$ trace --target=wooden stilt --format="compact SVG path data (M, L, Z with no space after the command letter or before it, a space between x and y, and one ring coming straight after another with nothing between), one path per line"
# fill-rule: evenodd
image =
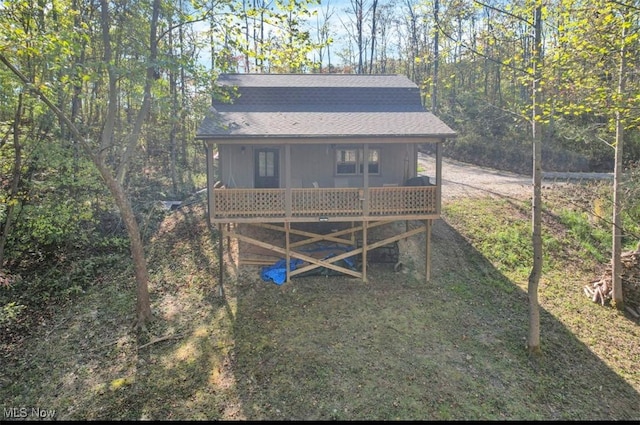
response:
M364 283L368 282L367 281L367 232L368 222L363 220L362 231L362 278Z
M308 255L294 251L290 251L290 256L292 257L309 263L310 265L295 270L290 273L291 277L318 267L324 267L360 278L362 274L350 269L332 264L345 258L353 256L361 253L361 248L343 253L329 258L325 260L318 259ZM241 241L270 250L282 256L286 256L286 250L285 248L274 245L236 233L232 234L237 240Z
M414 227L408 231L399 233L375 242L368 243L370 230L380 226L392 223L392 221L364 221L358 222L353 221L353 226L325 235L307 231L302 231L291 226L291 222L284 222L279 226L263 223L251 225L274 230L285 232L284 246L274 245L252 237L250 232L246 235L241 234L241 228L235 226L222 234L224 224L219 224L220 238L234 239L240 242L249 244L259 248L269 253L260 255L269 255L275 258L285 258L286 264L286 278L288 283L295 276L322 267L361 279L364 283L368 282L367 271L368 267L368 252L375 249L418 234L427 231L426 252L427 250L426 267L427 280L429 280L431 271L430 261L430 245L432 220L422 220L426 225L411 226ZM349 245L350 241L347 237L339 237L354 232L354 249L325 259L321 259L297 250L298 248L313 242L323 240L331 241ZM359 271L338 265L340 260L360 255L362 263ZM240 263L256 265L263 265L273 262L263 259L241 259L242 254L238 253ZM293 259L302 260L305 264L295 270L290 270ZM305 241L291 242L291 234L298 236L305 236ZM362 246L357 248L357 237L356 232L362 232Z
M356 237L354 228L355 226L355 222L353 221L351 221L351 230L350 237L351 245L354 247L356 247Z
M218 248L219 270L219 295L222 296L223 294L224 270L224 244L223 225L218 223Z
M284 223L285 229L285 240L286 260L285 264L286 270L286 282L289 283L290 281L290 262L291 258L290 253L290 222L286 222Z
M426 240L425 259L425 268L426 282L429 283L431 276L431 248L430 250L431 242L431 231L433 219L430 219L425 220L426 235L425 240Z

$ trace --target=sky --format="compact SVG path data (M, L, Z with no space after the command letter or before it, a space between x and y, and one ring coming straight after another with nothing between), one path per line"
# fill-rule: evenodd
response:
M323 15L326 11L328 5L330 16L330 35L333 40L330 50L330 59L332 65L339 65L342 61L338 55L338 53L346 48L349 37L345 25L349 25L349 18L346 11L351 8L351 0L322 0L321 5L313 5L309 7L309 11L316 12L317 16L312 16L304 25L304 29L309 31L312 39L317 40L317 28L318 24L322 25ZM201 57L200 62L209 67L211 62L210 52L206 49L201 52ZM204 32L208 31L208 22L201 22L196 25L196 31L205 33ZM327 58L325 52L325 56L323 65L327 66ZM365 0L366 3L371 0ZM317 58L317 51L315 55Z

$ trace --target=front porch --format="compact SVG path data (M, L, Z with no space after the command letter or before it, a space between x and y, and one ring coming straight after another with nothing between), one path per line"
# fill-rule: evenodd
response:
M283 145L283 178L278 182L284 187L248 187L253 182L234 178L223 178L231 187L214 185L213 146L209 145L208 178L208 208L210 224L217 226L222 241L233 239L268 253L271 258L285 260L285 281L319 268L331 270L367 281L367 262L370 251L425 233L425 277L428 282L431 276L431 230L433 223L441 214L442 164L441 143L435 143L435 169L421 171L430 175L418 175L417 158L417 146L402 148L413 160L404 161L405 156L394 157L391 149L387 150L385 174L370 175L367 160L363 160L363 174L351 176L348 187L342 187L343 180L326 173L330 178L321 179L321 174L297 170L293 179L291 145ZM309 245L324 241L348 247L349 251L326 258L317 258L305 252ZM242 225L276 231L268 238L246 234L239 230ZM317 230L300 231L295 224L330 224L328 232ZM379 238L372 237L372 228L386 227L396 230ZM354 269L341 265L342 260L354 257L359 258L360 268ZM369 145L363 143L363 158L368 158ZM239 146L240 153L227 155L233 159L243 155ZM290 269L291 263L301 264L299 268ZM249 258L240 258L241 262L254 262ZM333 170L332 164L319 168ZM222 242L219 248L222 256ZM383 149L381 144L375 149ZM405 165L393 167L398 163Z
M421 220L438 218L440 214L440 184L425 186L407 186L351 188L286 188L264 189L235 188L231 189L221 188L214 189L209 199L210 218L212 223L243 222L286 222L341 221L400 220Z

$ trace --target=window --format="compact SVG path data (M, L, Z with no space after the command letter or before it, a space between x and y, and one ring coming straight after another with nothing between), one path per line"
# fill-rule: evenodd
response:
M364 174L364 149L336 149L336 174L341 175L347 175ZM380 155L379 149L369 149L368 170L369 174L380 174L379 162Z
M368 174L379 174L379 150L375 149L369 149L368 168ZM364 151L360 149L359 154L359 158L360 164L359 166L360 174L363 174L364 162Z
M275 152L271 151L258 151L258 175L261 177L272 177L276 176L275 170L276 166L275 165L276 161Z
M356 174L357 157L355 149L337 149L337 174Z

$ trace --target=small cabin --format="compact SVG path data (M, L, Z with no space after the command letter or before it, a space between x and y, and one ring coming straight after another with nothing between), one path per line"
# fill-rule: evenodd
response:
M286 259L286 279L317 267L325 267L366 279L366 255L371 249L409 237L419 232L427 231L427 281L430 273L430 235L432 221L440 217L441 199L441 145L447 139L455 137L455 132L422 105L419 88L405 76L396 75L308 74L223 74L218 77L212 107L197 131L197 139L204 141L207 151L208 220L226 235L270 250ZM361 256L362 269L356 271L339 266L340 255L327 259L315 259L299 249L305 241L289 242L292 234L308 237L309 242L320 240L349 244L360 241L348 254ZM425 225L369 243L368 229L391 222L417 220ZM249 237L233 230L229 225L243 223L280 230L283 236L281 244ZM435 157L435 170L421 170L418 166L418 148L431 144ZM327 223L336 223L330 233L296 230L296 223ZM289 270L291 258L306 264L299 269ZM350 225L345 231L337 223Z

